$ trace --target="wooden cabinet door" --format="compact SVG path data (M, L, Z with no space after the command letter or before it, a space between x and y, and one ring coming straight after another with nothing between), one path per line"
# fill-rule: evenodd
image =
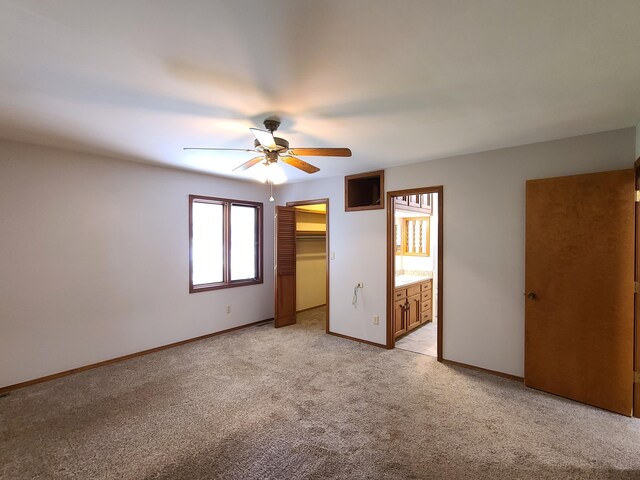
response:
M526 186L525 306L525 385L626 415L631 415L633 382L634 294L633 290L634 274L634 170L624 170L527 181Z
M396 338L406 332L405 310L404 305L405 307L406 298L403 298L394 302L394 313L393 320L394 336Z
M427 213L432 213L432 194L422 194L420 197L420 208L424 210Z
M407 330L410 330L420 325L421 324L420 313L420 308L421 298L420 294L417 294L407 298L408 303L407 314Z
M414 207L420 208L421 207L420 203L421 199L421 195L417 194L413 194L415 195L409 195L408 198L408 205Z
M407 206L408 204L408 196L401 196L397 197L393 197L396 199L394 200L396 205Z

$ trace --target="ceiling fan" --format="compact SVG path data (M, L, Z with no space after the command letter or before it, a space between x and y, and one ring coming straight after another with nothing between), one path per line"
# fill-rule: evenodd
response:
M242 171L259 164L269 168L264 169L263 181L276 184L286 181L286 176L276 163L280 160L293 167L310 174L318 172L319 168L296 157L299 156L322 156L349 157L353 154L349 148L290 148L287 140L273 135L280 125L280 119L276 117L269 117L263 121L265 129L249 128L255 137L254 149L241 149L194 147L185 147L184 150L207 150L230 151L242 151L259 153L260 155L238 166L234 170Z

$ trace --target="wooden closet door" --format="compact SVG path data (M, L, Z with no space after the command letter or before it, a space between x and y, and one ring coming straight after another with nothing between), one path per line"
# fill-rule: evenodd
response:
M276 206L275 229L275 308L274 324L276 328L296 323L296 246L295 235L296 231L295 208Z
M526 185L525 336L525 385L626 415L631 415L633 402L634 274L634 170L617 171L528 181Z

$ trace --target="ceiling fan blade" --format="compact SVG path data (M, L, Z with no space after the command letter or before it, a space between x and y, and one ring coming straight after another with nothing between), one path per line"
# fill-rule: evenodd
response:
M281 156L280 159L284 162L307 173L311 174L319 171L319 168L304 161L298 158L291 156Z
M262 161L264 161L264 156L259 156L261 157L256 157L244 163L233 169L233 171L239 170L242 171L247 169L253 166Z
M347 157L351 157L353 152L348 148L296 148L288 150L292 155L309 156L324 156Z
M252 152L256 152L256 150L254 149L241 149L223 148L219 148L199 147L183 147L183 150L202 150L223 151L235 151Z
M276 149L277 145L273 135L270 131L253 128L250 129L255 137L262 146L269 149Z

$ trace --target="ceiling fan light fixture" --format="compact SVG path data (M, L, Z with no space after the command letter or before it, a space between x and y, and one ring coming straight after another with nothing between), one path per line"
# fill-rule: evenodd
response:
M276 185L286 182L287 177L281 166L276 162L268 162L264 161L254 167L252 171L253 177L263 183L268 183Z
M282 168L278 163L274 162L270 162L266 167L267 171L267 182L276 185L282 184L282 183L286 182L287 178L286 174Z

